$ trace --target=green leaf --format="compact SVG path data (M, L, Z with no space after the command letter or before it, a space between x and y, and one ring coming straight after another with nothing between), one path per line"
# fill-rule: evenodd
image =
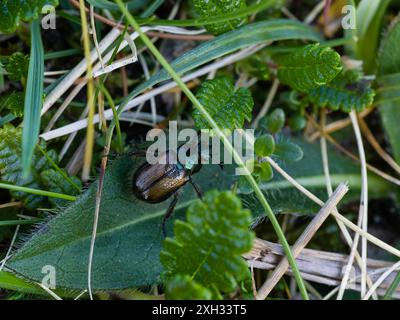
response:
M168 281L168 285L166 289L166 298L169 300L212 300L212 292L208 289L194 281L190 276L186 275L177 275Z
M397 120L400 119L400 90L399 86L400 76L400 17L398 17L392 23L384 38L380 49L378 71L379 72L378 83L381 87L378 89L379 109L383 126L392 147L394 156L397 162L400 163L400 144L399 140L400 134L400 127Z
M128 156L121 156L110 164L105 176L98 229L94 253L92 286L94 290L105 290L131 288L155 284L160 281L159 276L163 270L159 258L163 238L161 230L161 222L170 203L170 199L158 204L151 204L135 199L130 187L134 171L144 163L146 159ZM87 268L97 186L96 180L77 201L64 208L48 222L37 227L31 238L15 253L6 266L24 277L38 282L43 278L42 267L49 264L56 268L57 276L57 286L72 289L87 289ZM201 171L192 177L202 191L214 188L227 191L233 182L233 170L226 166L223 171L216 165L203 165ZM183 189L183 193L177 204L173 217L167 223L167 233L170 235L172 220L183 216L183 211L198 197L188 183Z
M55 184L50 184L44 180L42 173L52 168L50 161L38 150L35 150L32 159L33 167L29 176L25 179L22 174L22 165L20 160L21 152L21 129L15 127L10 124L6 124L0 131L0 174L1 180L18 186L48 190L57 189L58 192L63 189L55 188ZM10 191L11 195L16 199L21 200L25 208L33 209L43 205L45 198L40 196L18 191ZM48 150L47 155L53 162L57 162L57 155L54 150ZM63 190L69 190L67 194L76 195L77 191L64 186ZM63 179L59 185L65 185L69 183ZM45 149L45 145L42 141L40 148Z
M249 89L245 88L240 88L236 91L231 79L227 77L221 77L214 79L204 81L195 96L205 108L220 128L230 130L243 127L245 120L250 121L251 119L251 114L254 103ZM194 120L196 125L199 129L211 129L207 121L199 110L195 109L192 114Z
M196 201L189 208L187 212L187 222L176 220L174 226L174 239L168 237L164 242L164 248L160 255L160 259L166 270L166 277L178 275L188 275L198 283L208 288L212 288L214 298L218 297L215 291L225 293L231 293L237 286L239 281L244 280L248 274L248 265L240 255L249 251L252 246L254 235L248 228L251 221L251 212L242 208L241 201L231 192L208 191L204 197L203 201Z
M214 0L210 1L206 0L192 0L196 11L202 18L207 18L215 16L220 16L224 14L234 13L235 12L246 7L246 0ZM227 21L223 23L214 24L210 25L206 25L206 29L210 32L217 35L228 31L233 30L247 21L243 18L241 19L236 19Z
M267 64L268 58L260 52L261 53L256 53L252 55L248 58L240 61L236 64L236 73L240 74L244 73L261 80L265 81L270 79L270 72L269 68Z
M7 109L11 112L10 113L16 117L22 117L23 113L24 105L24 94L23 92L13 91L13 92L0 98L0 110Z
M119 10L119 6L112 1L106 0L88 0L86 1L95 7L100 9L115 10ZM147 5L150 1L148 0L131 0L129 1L125 1L126 5L129 10L136 10L141 8Z
M269 163L267 162L261 162L256 167L255 166L256 170L255 174L259 176L260 181L268 181L272 179L274 175L273 176L273 171Z
M275 146L274 155L280 159L281 160L285 162L291 163L296 162L302 159L304 154L303 151L297 144L290 141L280 136L277 140Z
M333 110L340 110L347 113L354 109L359 112L364 110L368 106L372 104L374 100L375 94L374 90L370 88L370 82L362 79L360 73L356 70L348 70L342 72L337 78L327 85L314 89L308 92L308 98L315 106L322 107L327 107Z
M250 24L221 35L214 38L185 53L181 56L173 61L171 65L177 73L181 75L206 63L242 48L248 47L252 45L274 41L294 39L299 39L315 41L321 40L321 36L310 27L302 23L291 20L280 19L260 22ZM126 105L132 99L147 89L156 85L161 82L171 78L168 72L163 69L158 72L149 79L138 86L123 100L122 106Z
M261 157L265 157L270 155L274 152L275 148L275 141L272 135L268 134L262 136L257 138L254 145L254 149L257 156Z
M33 155L32 163L34 164L34 168L29 176L25 179L22 175L22 166L20 161L21 149L21 130L16 128L9 124L6 124L0 131L0 174L1 180L15 185L33 188L40 189L39 180L40 180L38 176L42 170L46 170L50 167L45 158L37 153ZM30 208L38 207L44 200L44 198L39 196L20 192L11 191L11 195L15 198L23 201L25 207Z
M291 116L288 121L288 123L290 127L293 131L299 131L305 128L307 124L307 120L306 119L303 115L299 114L297 114L292 116Z
M41 13L42 8L46 5L50 5L54 6L54 7L58 5L58 0L2 0L0 4L0 32L6 33L10 33L14 32L16 28L20 25L21 21L29 22L34 20L38 18Z
M34 294L48 297L49 294L37 284L31 283L24 280L20 278L9 272L0 271L0 288L7 290L17 291L28 294ZM75 297L76 295L75 293L57 290L54 290L56 294L63 297Z
M285 113L282 108L278 108L273 111L269 115L265 117L261 123L262 126L270 132L275 134L283 128L285 123Z
M72 184L68 182L62 174L54 169L48 169L39 173L43 184L46 188L46 190L50 190L57 193L71 195L77 195L77 190ZM64 205L67 203L65 200L54 198L49 198L49 201L58 206ZM76 177L70 177L74 184L81 188L81 181ZM68 174L63 169L64 175Z
M11 55L12 56L7 57L3 57L0 59L2 62L4 66L6 72L10 80L15 81L20 81L21 79L25 79L27 78L29 63L29 56L24 54L20 52L16 52Z
M40 128L40 116L43 103L43 90L44 68L44 54L40 30L40 23L38 20L34 20L31 24L31 50L27 83L25 95L23 128L22 147L22 160L23 172L25 176L28 176L31 168L31 162L35 146L37 142Z
M295 51L278 59L279 66L278 71L278 77L281 82L291 86L293 89L304 92L308 91L326 84L333 80L339 73L342 69L340 55L332 49L328 47L323 47L318 44L311 44L313 45L308 45L301 49Z
M376 57L378 45L380 39L380 35L385 12L391 0L383 0L379 1L373 0L361 0L357 7L356 14L356 35L358 40L357 43L357 58L363 61L363 69L368 74L374 72L376 67Z

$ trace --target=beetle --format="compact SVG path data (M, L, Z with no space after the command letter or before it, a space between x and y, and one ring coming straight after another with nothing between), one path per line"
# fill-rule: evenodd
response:
M197 164L191 165L184 164L178 161L171 161L176 156L172 151L167 151L160 156L157 164L152 164L146 163L141 166L134 172L132 182L132 190L134 195L140 200L150 203L159 203L164 201L173 196L173 198L163 218L162 225L162 231L165 238L166 232L165 225L168 218L170 218L178 201L181 188L189 182L193 187L198 197L202 199L201 191L192 179L192 175L200 171L201 167L201 161L198 161ZM201 157L199 152L199 159Z

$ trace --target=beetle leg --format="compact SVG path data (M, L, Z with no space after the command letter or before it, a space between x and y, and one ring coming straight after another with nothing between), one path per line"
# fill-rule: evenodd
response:
M190 175L189 180L190 184L192 185L199 199L202 200L203 198L202 192L200 190L196 183L193 181L191 176Z
M178 191L174 193L173 198L163 218L162 223L162 230L164 238L166 237L166 223L168 219L172 216L173 212L179 198L179 193Z

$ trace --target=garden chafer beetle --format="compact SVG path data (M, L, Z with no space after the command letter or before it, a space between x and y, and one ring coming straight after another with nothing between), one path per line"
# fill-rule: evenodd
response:
M174 151L167 151L160 155L158 163L154 164L146 163L137 169L134 173L132 181L132 190L134 195L140 200L150 203L159 203L166 200L171 197L173 198L164 216L162 223L162 229L164 236L166 235L165 224L168 218L171 216L179 198L181 188L189 182L193 187L198 197L201 199L202 195L198 187L192 179L192 175L200 171L201 167L201 161L202 157L200 152L196 156L198 161L188 158L185 159L185 163L180 162ZM177 149L179 151L182 146Z

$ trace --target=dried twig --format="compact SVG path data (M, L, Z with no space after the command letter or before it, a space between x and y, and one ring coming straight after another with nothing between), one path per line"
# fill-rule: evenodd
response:
M330 286L338 286L343 276L343 268L348 260L348 255L324 251L310 249L304 248L296 259L298 265L303 279L314 282ZM243 255L249 265L255 268L265 270L274 270L284 256L282 248L279 244L266 241L260 239L256 239L250 252ZM370 259L367 260L368 268L368 273L372 280L376 282L380 274L386 271L393 266L392 262ZM378 295L384 295L387 289L391 284L398 272L394 271L382 282L377 291ZM353 289L360 291L360 270L356 266L354 280L348 282L354 282ZM400 298L400 287L394 292L394 297ZM290 268L286 272L287 276L292 274Z
M317 231L328 217L330 213L336 206L348 191L348 187L346 183L341 183L332 195L304 231L298 239L292 248L293 255L296 258L309 242ZM281 278L289 268L289 264L286 258L283 258L281 262L277 266L272 274L266 282L262 286L259 290L256 297L259 300L264 300L272 290Z
M360 228L342 215L335 209L330 213L341 221L349 228L355 232L359 233L363 237L364 237L369 241L379 247L389 252L398 257L400 257L400 250L397 249L391 246ZM323 206L325 203L299 183L279 166L274 160L269 157L265 157L265 161L269 162L272 167L297 189L318 205Z
M324 174L325 176L328 196L330 197L333 192L329 169L329 164L327 148L325 134L322 134L320 139L321 153L323 165ZM347 243L351 249L353 245L353 241L347 229L343 223L339 220L335 218L337 224ZM321 113L321 129L324 130L326 121L326 110L322 108ZM359 253L356 248L355 253L355 259L361 269L361 267L363 262ZM367 283L370 288L374 285L373 284L369 276L367 276ZM378 298L374 292L373 296L374 300Z
M340 130L345 128L351 125L351 120L348 116L348 118L342 119L331 123L325 126L324 131L327 134L333 133ZM364 118L368 116L374 109L375 108L371 107L358 114L359 118ZM308 138L309 141L314 141L318 138L319 138L321 134L321 130L318 130L309 137Z
M399 174L400 174L400 167L394 159L383 149L375 138L373 134L368 127L368 126L363 118L359 117L358 119L360 126L362 132L367 139L370 144L381 158L385 161Z
M340 151L350 158L355 161L360 162L360 159L355 155L342 146L331 136L319 126L313 118L307 113L305 113L306 116L310 123L319 130L318 132L320 133L332 144ZM400 180L395 178L392 176L386 173L367 163L367 169L381 177L386 180L398 186L400 186Z

